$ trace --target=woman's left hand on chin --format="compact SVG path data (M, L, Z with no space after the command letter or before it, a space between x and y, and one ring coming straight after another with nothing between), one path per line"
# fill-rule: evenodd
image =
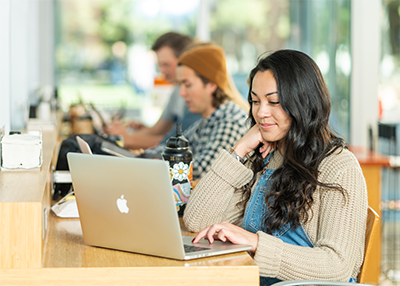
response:
M247 231L242 228L227 222L223 222L219 224L214 224L200 231L197 235L193 241L193 243L197 243L202 238L208 239L210 244L214 242L214 240L219 240L224 242L229 241L235 244L241 244L250 245L253 247L250 251L255 253L258 243L258 235Z

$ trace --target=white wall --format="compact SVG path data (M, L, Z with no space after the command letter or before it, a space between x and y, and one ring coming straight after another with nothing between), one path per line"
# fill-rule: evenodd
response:
M38 32L37 36L39 40L38 45L38 51L39 63L38 69L40 84L44 86L49 85L54 86L55 82L54 77L55 73L54 72L55 67L54 54L55 41L54 36L55 31L54 30L55 24L54 17L54 0L34 0L37 10L39 19L38 24Z
M0 38L2 43L0 45L0 127L5 126L7 133L10 129L10 4L11 0L0 0Z
M30 44L28 51L28 66L30 67L28 71L28 75L29 101L33 104L37 104L37 100L35 92L40 86L40 73L38 72L40 69L40 61L39 56L40 50L39 48L40 44L40 40L38 36L40 33L40 13L39 6L36 2L31 0L29 3L29 12L28 26L29 30L28 37L28 41Z
M6 133L11 130L20 130L25 128L29 113L29 103L35 101L34 92L39 86L49 85L54 86L54 23L53 0L0 0L0 37L1 41L0 48L0 127L6 125Z
M29 42L28 39L28 16L29 0L12 0L10 10L10 52L11 60L10 64L11 86L11 122L10 126L12 130L22 130L26 125L29 107L28 94L29 90L28 83L28 70L29 72L28 57Z
M381 38L380 32L381 26L381 16L382 4L380 0L352 0L351 5L351 26L352 65L351 88L351 124L350 128L351 132L351 145L356 146L361 146L368 148L369 144L368 133L368 127L372 126L376 145L377 141L378 103L378 92L379 70Z

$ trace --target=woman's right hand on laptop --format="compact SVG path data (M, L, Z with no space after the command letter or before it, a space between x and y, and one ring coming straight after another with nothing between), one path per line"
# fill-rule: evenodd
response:
M258 235L250 232L240 227L227 222L223 222L219 224L214 224L200 231L192 241L193 243L197 243L202 238L208 239L209 243L212 244L215 240L219 240L224 242L229 241L234 244L252 245L250 246L254 247L249 252L255 252L257 248L258 242Z

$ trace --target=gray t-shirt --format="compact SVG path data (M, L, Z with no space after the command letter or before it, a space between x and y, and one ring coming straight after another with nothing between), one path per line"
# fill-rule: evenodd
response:
M187 108L184 99L179 95L180 91L179 87L180 86L176 85L171 93L169 101L161 116L161 118L167 121L172 122L177 122L177 121L182 119L185 112Z

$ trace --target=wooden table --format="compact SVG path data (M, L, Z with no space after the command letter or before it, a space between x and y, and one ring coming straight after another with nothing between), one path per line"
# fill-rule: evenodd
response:
M54 162L57 139L55 132L47 131L43 135L43 146L44 162L40 171L34 172L0 172L0 285L159 285L259 285L259 273L257 265L247 252L186 261L180 261L88 246L84 244L79 219L62 219L57 217L50 211L51 195L51 167ZM194 236L189 232L181 225L183 235Z
M79 219L61 219L51 213L48 238L44 248L42 267L27 269L0 269L0 285L143 285L259 285L259 275L258 268L253 260L247 252L218 256L187 261L181 261L144 255L84 245ZM183 228L182 234L194 236Z

